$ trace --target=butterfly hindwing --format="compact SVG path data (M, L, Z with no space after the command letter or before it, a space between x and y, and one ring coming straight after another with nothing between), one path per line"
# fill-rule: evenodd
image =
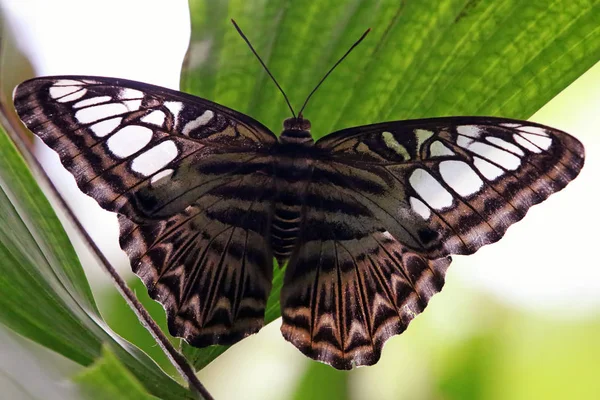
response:
M262 328L265 303L271 287L272 259L269 243L269 224L272 212L272 159L267 153L277 140L269 130L249 117L206 100L171 90L127 80L95 77L66 76L33 79L18 86L14 98L16 110L24 123L50 147L58 153L63 164L73 175L81 190L95 199L105 209L119 213L121 231L120 244L130 258L133 270L147 285L150 295L162 303L168 311L169 332L199 346L232 343Z
M324 163L316 163L312 181L307 190L307 202L297 250L292 255L288 264L281 293L282 325L281 330L284 337L311 358L325 362L339 369L350 369L356 365L373 365L379 358L383 345L388 338L405 330L411 320L425 308L432 295L440 291L444 283L445 272L450 262L450 257L432 260L410 250L386 230L384 221L378 221L370 211L372 204L359 195L349 182L332 181L326 182L323 171L329 170Z
M214 344L233 344L248 335L256 332L264 325L264 310L271 287L272 271L272 257L268 241L272 208L272 178L258 174L240 174L229 178L228 182L212 190L195 201L182 212L165 218L142 224L136 224L122 215L118 218L121 226L120 244L130 257L133 270L146 283L151 297L161 302L167 311L169 331L172 335L185 338L192 345L202 347Z

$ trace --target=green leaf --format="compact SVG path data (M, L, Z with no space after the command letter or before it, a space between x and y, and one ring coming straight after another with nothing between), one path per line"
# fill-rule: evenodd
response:
M535 0L526 2L515 0L461 0L381 2L354 0L340 1L280 0L215 2L204 0L190 0L192 19L192 38L186 64L182 73L182 89L250 115L277 132L281 131L282 122L290 113L281 95L230 23L228 18L235 18L289 97L297 112L307 95L329 68L368 27L373 28L365 41L338 67L312 99L304 113L311 121L315 138L346 127L392 120L451 115L490 115L524 119L529 117L600 59L600 3L593 0ZM225 350L222 346L196 350L184 344L184 353L200 369ZM271 297L267 321L277 316L278 302ZM275 269L274 293L280 291L282 270Z
M600 355L600 342L596 339L600 333L600 320L591 315L586 318L559 318L529 311L525 312L507 308L493 302L485 302L485 324L479 325L477 330L466 336L451 339L424 361L431 369L429 397L452 400L487 399L494 400L511 399L515 400L536 399L600 399L600 383L597 378L598 359ZM428 355L419 354L425 359Z
M437 384L439 393L443 393L443 398L452 399L476 400L489 397L489 384L490 378L497 369L495 365L501 358L502 343L496 332L485 332L478 336L470 337L464 342L451 349L451 366L448 362L441 371Z
M74 381L82 388L85 398L101 400L105 399L140 400L157 399L146 391L141 383L130 372L108 348L104 347L102 350L102 356L98 359L89 367L74 378Z
M349 377L348 372L336 370L327 365L315 362L309 364L305 374L301 377L293 397L294 400L302 400L306 399L317 400L344 400L350 398L348 383Z
M24 161L4 131L0 127L0 259L0 294L0 322L16 332L61 354L82 365L89 365L100 356L102 344L108 344L122 362L146 387L151 393L166 399L178 399L195 398L192 394L167 375L143 352L114 335L104 323L94 304L88 285L78 260L57 217L29 171Z
M72 247L45 197L41 194L21 157L6 134L0 129L0 255L3 261L0 266L0 321L17 332L83 365L90 364L99 353L100 345L98 339L81 320L89 319L82 307L87 305L91 312L98 313L82 270ZM78 297L80 305L74 297Z

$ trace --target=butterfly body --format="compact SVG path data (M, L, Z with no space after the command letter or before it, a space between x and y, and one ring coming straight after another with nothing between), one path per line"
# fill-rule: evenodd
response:
M271 229L271 246L280 266L284 265L296 245L299 231L301 227L303 210L305 203L308 186L312 175L313 161L309 155L307 158L307 148L303 145L290 144L282 146L278 155L274 173L276 193L275 192L273 223Z
M309 121L301 117L288 119L279 138L261 123L239 112L195 96L134 81L100 77L62 76L32 79L18 86L14 96L15 108L26 126L57 152L83 192L94 198L102 207L119 215L120 245L127 254L134 272L145 282L151 297L164 304L170 332L196 346L233 343L261 329L273 274L273 256L286 270L280 298L283 336L307 355L341 369L376 363L386 339L405 330L411 320L425 308L430 298L442 288L451 254L468 254L501 238L510 225L522 219L529 208L566 186L579 172L584 162L584 148L577 139L559 130L531 122L491 117L449 117L389 122L344 129L313 142Z

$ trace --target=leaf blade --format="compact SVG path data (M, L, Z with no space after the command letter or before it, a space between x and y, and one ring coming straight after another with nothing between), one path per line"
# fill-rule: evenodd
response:
M29 171L23 159L0 126L0 223L0 254L6 262L0 263L0 289L3 294L0 298L0 322L16 332L61 354L83 365L88 365L101 355L102 344L108 344L130 371L144 383L148 390L162 398L171 399L190 399L194 396L161 371L151 359L138 349L118 337L104 324L98 311L85 296L85 285L75 289L78 284L88 285L68 238L56 244L59 235L66 236L54 212ZM61 247L55 253L53 246ZM72 269L70 273L63 272L68 268ZM68 280L75 276L78 280Z

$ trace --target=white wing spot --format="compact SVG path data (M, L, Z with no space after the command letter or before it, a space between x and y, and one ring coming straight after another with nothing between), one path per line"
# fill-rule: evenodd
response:
M393 236L389 231L384 231L383 233L382 231L382 236L388 239L390 239L395 241L395 238Z
M145 147L152 139L153 135L152 130L146 127L134 125L128 125L118 131L107 140L107 145L110 151L116 156L120 158L125 158L134 154Z
M164 113L163 112L158 110L155 110L141 118L141 121L146 123L153 124L158 126L162 126L164 123L166 117Z
M160 185L161 184L165 181L169 179L174 172L174 170L172 169L165 169L153 175L150 181L151 184L156 184Z
M386 146L395 152L399 155L405 160L409 160L411 159L410 155L405 147L398 142L394 137L392 133L386 131L382 133L382 137Z
M474 163L475 167L479 170L481 174L489 180L492 181L500 176L504 174L504 171L496 166L478 157L474 157Z
M513 153L520 154L518 155L524 156L525 154L522 149L515 145L511 143L497 137L488 136L486 139L489 142Z
M135 89L127 88L123 88L119 94L119 98L129 111L137 111L141 106L142 101L144 94L140 91Z
M529 141L524 138L520 135L515 133L513 137L516 143L517 143L528 150L535 153L541 153L543 149L541 149Z
M139 99L143 98L144 94L140 91L135 89L127 88L125 88L121 90L120 95L120 99L124 100L135 99Z
M544 150L548 150L550 147L552 143L552 139L550 137L544 136L540 136L535 134L529 133L521 133L520 135L530 142L531 142L538 147Z
M420 152L421 147L425 141L429 139L434 133L433 131L420 129L416 129L415 128L414 133L417 139L417 148Z
M60 86L54 85L49 89L49 93L52 98L61 103L76 100L82 97L87 93L87 89L83 88L80 86Z
M118 115L125 113L128 111L126 106L121 103L110 103L87 108L79 110L75 113L75 117L79 123L88 123Z
M183 135L189 135L190 132L195 129L201 126L205 125L214 117L214 113L210 110L206 110L205 112L194 120L187 123L184 127L182 131Z
M459 134L473 138L478 138L481 134L481 128L475 125L461 125L456 128Z
M467 149L475 153L480 155L484 158L505 168L509 170L516 170L520 166L521 162L520 158L508 152L481 142L474 142L468 145Z
M79 90L78 91L64 97L57 99L58 102L63 103L77 100L85 95L87 91L87 89L83 88Z
M57 81L53 84L54 87L65 86L82 86L82 82L81 81L66 79L62 79Z
M176 120L180 112L184 105L180 102L169 101L164 103L164 104L167 108L173 115Z
M412 173L409 179L409 182L413 188L429 206L439 210L448 207L452 205L453 199L451 195L436 179L423 169L415 169Z
M49 93L52 98L55 99L68 95L80 89L79 87L74 87L70 86L72 87L52 87L49 89Z
M467 149L474 141L473 139L463 136L458 136L457 141L457 145L463 148Z
M59 80L52 85L49 90L49 94L53 99L57 99L58 102L65 102L76 99L83 96L88 90L83 88L81 82L76 81L72 80ZM75 98L71 97L75 96Z
M453 151L446 146L446 145L439 141L436 141L431 144L430 149L430 153L432 157L451 156L457 155L453 152Z
M510 128L516 128L522 126L522 124L516 123L501 123L500 126Z
M122 121L122 117L118 117L99 122L89 127L97 137L103 137L107 135L113 131Z
M73 105L73 108L80 108L110 101L112 98L109 96L97 96L99 97L94 97L83 100L78 102Z
M521 127L517 129L522 132L526 132L544 136L544 137L548 137L549 136L545 129L540 127L534 126L521 126Z
M448 160L440 163L439 167L440 173L445 182L461 196L466 197L478 192L483 188L483 182L470 166L466 163L462 161Z
M409 198L410 204L412 209L424 219L427 220L431 216L431 212L430 208L421 201L419 199L412 197Z
M166 167L170 162L176 158L179 152L175 143L171 140L167 140L151 148L134 159L131 165L132 170L145 176L149 176Z
M142 101L142 99L135 99L133 100L126 100L122 102L127 108L130 111L138 111L141 105Z
M176 127L177 126L179 114L182 108L183 108L183 104L181 102L167 101L169 102L164 102L164 106L172 113L174 122L174 127Z

